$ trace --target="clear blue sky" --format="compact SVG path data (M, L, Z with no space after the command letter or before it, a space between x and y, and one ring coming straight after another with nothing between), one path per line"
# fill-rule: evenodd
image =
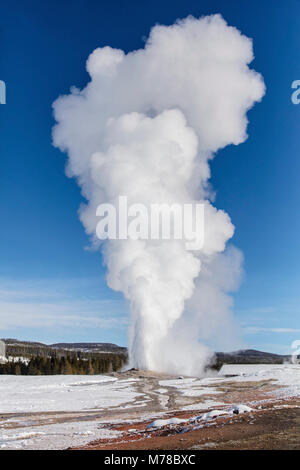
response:
M260 0L186 1L106 1L84 0L21 1L3 1L0 8L0 78L7 84L7 105L0 105L0 153L1 157L0 190L1 211L0 252L0 337L14 337L48 342L63 341L110 341L125 345L128 309L121 296L107 289L100 254L84 249L89 242L76 213L82 198L77 184L64 175L65 157L51 145L51 128L53 124L51 105L58 95L67 93L72 84L82 88L89 79L84 67L88 55L97 47L108 45L128 51L143 47L143 39L155 23L169 24L189 14L196 16L220 12L226 20L254 40L255 61L252 66L263 75L267 86L266 96L249 114L248 142L236 147L231 146L219 153L212 164L212 183L217 191L216 205L229 213L237 230L233 241L245 254L245 274L243 283L235 298L235 315L243 330L245 346L277 352L288 352L292 341L300 338L299 307L300 291L299 246L300 232L299 209L300 201L299 178L300 171L299 142L300 107L291 103L291 82L300 78L300 2L296 0L278 1Z

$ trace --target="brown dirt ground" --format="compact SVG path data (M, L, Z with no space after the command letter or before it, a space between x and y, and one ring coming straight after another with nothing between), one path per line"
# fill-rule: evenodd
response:
M214 420L212 424L204 426L203 428L182 433L182 426L150 432L145 432L147 423L143 422L129 426L115 426L114 429L122 430L125 434L120 438L108 441L95 441L79 449L86 450L185 450L208 450L212 449L233 450L271 450L275 449L292 450L300 449L300 399L292 399L284 402L270 402L263 407L252 412L227 418L219 418ZM173 416L182 418L191 416L191 414L177 413ZM127 430L134 427L138 432L132 434Z

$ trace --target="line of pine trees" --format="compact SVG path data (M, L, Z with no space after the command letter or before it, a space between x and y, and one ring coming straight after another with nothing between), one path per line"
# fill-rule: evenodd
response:
M59 357L55 356L49 357L36 356L31 358L28 363L20 361L14 362L8 362L0 365L0 374L25 375L49 375L68 374L91 375L111 372L120 370L126 363L127 358L126 355L120 354L115 354L103 353L85 360L74 357Z

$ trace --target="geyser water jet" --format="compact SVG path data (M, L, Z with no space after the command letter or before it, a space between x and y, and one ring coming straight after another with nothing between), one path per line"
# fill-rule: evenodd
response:
M229 293L238 285L242 256L237 249L225 246L235 231L229 216L211 204L212 194L208 183L210 176L209 162L217 151L231 144L238 145L246 139L247 111L262 98L265 89L262 77L248 66L253 59L252 42L235 28L229 26L219 14L198 19L191 17L178 21L172 26L154 26L144 48L127 54L121 50L103 46L93 51L87 62L87 70L92 79L82 91L72 87L70 95L59 97L54 104L54 113L57 123L53 131L53 144L69 154L67 175L76 178L87 201L80 209L80 220L96 245L97 207L102 203L116 204L120 195L126 196L130 204L142 204L147 207L154 203L181 204L205 204L205 235L201 251L187 251L184 240L121 239L104 241L101 247L107 270L107 282L112 289L122 292L130 304L129 354L131 367L200 375L210 354L208 348L199 342L199 336L206 342L234 331Z

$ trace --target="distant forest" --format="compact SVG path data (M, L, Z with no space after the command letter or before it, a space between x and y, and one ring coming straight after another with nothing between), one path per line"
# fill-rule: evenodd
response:
M107 373L118 371L124 367L128 360L127 352L126 348L109 343L63 343L48 345L41 343L25 341L21 341L14 339L4 339L6 347L6 356L9 362L0 363L0 374L29 375L41 375L72 374L89 375ZM280 364L291 361L289 355L282 355L254 350L242 350L229 353L217 352L207 366L207 369L215 369L219 370L223 364Z
M0 365L0 374L27 375L45 375L70 374L89 375L107 373L120 370L126 363L126 356L119 354L103 354L87 359L80 359L76 357L45 357L37 356L30 359L27 364L23 361L11 362L12 361Z
M108 373L120 370L127 362L127 354L122 352L115 353L105 352L85 352L81 350L71 350L58 348L46 347L43 345L31 343L25 344L21 344L6 345L6 356L10 360L4 363L0 363L0 375L6 374L21 375L46 375L69 374L88 375Z

